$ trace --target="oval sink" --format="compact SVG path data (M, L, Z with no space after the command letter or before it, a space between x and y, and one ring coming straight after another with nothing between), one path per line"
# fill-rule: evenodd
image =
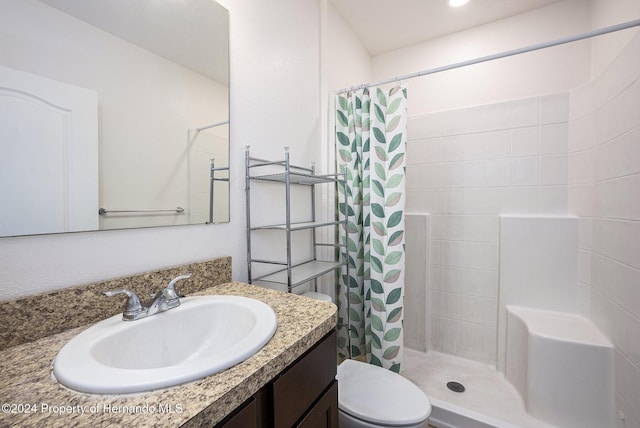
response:
M123 321L121 314L99 322L76 336L63 347L55 358L53 368L54 375L62 385L81 392L109 394L143 392L177 385L202 378L226 369L249 358L269 341L277 327L276 315L270 306L258 300L239 296L203 296L182 298L180 307L136 321Z

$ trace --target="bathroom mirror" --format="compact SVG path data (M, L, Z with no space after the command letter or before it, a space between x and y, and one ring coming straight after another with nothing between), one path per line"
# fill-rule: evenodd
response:
M49 233L229 222L229 118L228 11L212 0L21 0L4 3L0 17L0 133L1 156L0 167L0 237Z

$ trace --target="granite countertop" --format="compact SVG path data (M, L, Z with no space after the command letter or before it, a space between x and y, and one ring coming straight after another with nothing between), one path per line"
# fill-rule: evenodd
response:
M0 401L3 406L0 415L0 426L44 426L49 427L88 426L96 427L117 426L137 426L188 427L211 426L222 419L256 392L336 326L336 305L238 282L232 282L214 286L192 295L240 295L260 300L270 305L277 315L278 327L270 342L250 358L232 368L191 383L147 393L120 395L98 395L78 393L63 387L52 378L52 362L57 353L70 339L90 326L80 327L22 345L12 347L0 352Z

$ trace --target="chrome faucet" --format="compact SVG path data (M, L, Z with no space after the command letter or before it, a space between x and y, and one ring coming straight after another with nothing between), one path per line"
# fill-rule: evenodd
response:
M106 296L110 297L122 294L127 295L127 300L123 314L123 320L130 321L141 319L176 307L180 305L180 299L175 289L175 285L179 280L189 278L192 273L188 273L177 277L170 281L169 285L157 293L152 294L152 302L146 307L142 305L137 295L132 291L124 289L113 290L104 292Z

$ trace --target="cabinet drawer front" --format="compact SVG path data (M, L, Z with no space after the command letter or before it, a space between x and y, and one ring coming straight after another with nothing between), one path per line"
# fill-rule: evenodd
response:
M257 412L256 399L252 397L241 405L233 414L229 416L222 422L215 427L217 428L258 428L257 420Z
M334 381L336 374L337 349L336 332L333 331L307 353L286 370L273 383L273 414L275 427L290 427L294 425L321 395L326 388Z
M337 381L334 381L332 385L324 394L321 398L307 414L297 427L298 428L338 428L338 386Z

